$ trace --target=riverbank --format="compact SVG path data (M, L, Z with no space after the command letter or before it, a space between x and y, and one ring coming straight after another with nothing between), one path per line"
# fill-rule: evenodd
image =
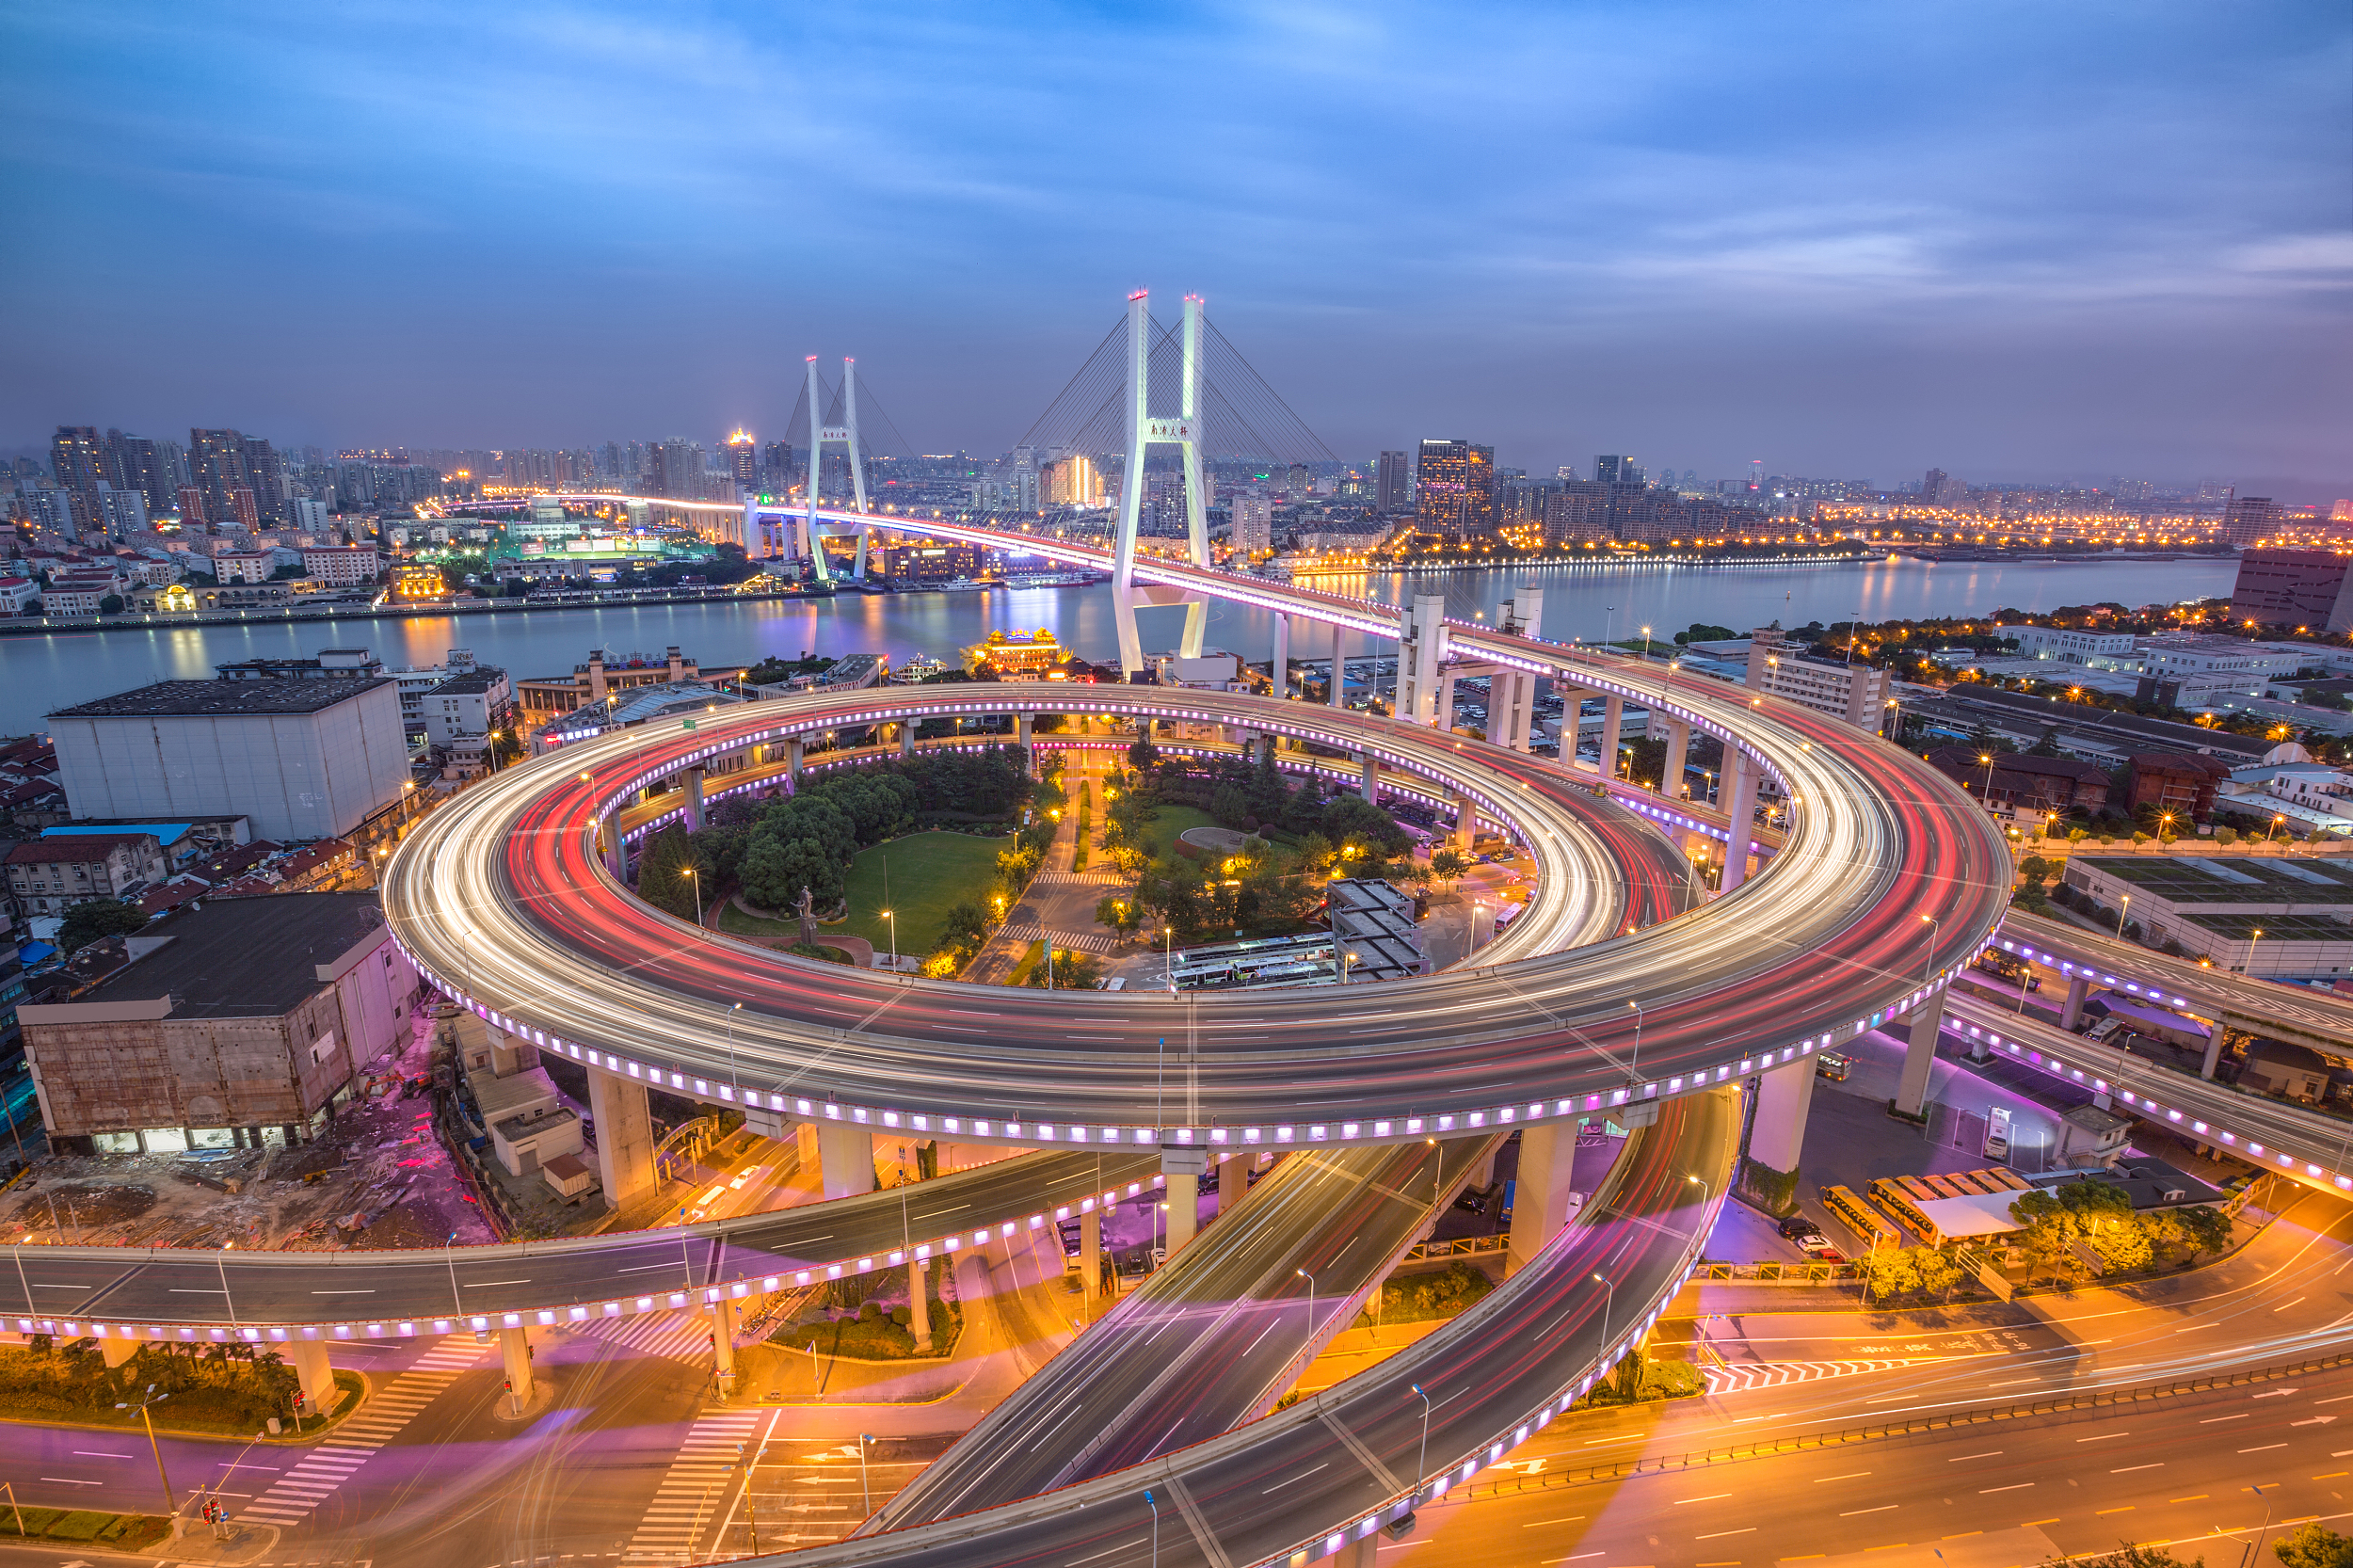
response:
M600 608L831 598L832 586L745 591L726 588L585 591L541 599L471 599L404 603L348 603L174 613L125 612L112 616L0 617L0 636L29 636L63 632L154 630L378 620L430 620L450 617Z

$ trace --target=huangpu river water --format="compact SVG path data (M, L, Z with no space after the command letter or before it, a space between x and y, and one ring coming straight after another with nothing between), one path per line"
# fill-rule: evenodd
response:
M365 647L391 666L435 665L456 646L520 678L567 672L594 648L659 656L671 644L710 666L807 653L886 652L899 662L920 652L950 659L994 630L1048 630L1088 659L1112 660L1117 647L1108 586L967 593L845 594L827 600L542 610L485 616L123 629L0 639L0 736L42 730L47 712L163 680L208 678L216 664L258 657L309 657L324 647ZM1628 637L1647 623L1660 639L1697 621L1746 631L1754 626L1986 614L2009 606L2030 612L2103 600L2136 605L2228 594L2236 569L2228 558L2083 563L1927 563L1912 560L1743 567L1591 564L1316 580L1319 584L1392 601L1415 593L1445 592L1451 615L1488 616L1526 580L1545 586L1544 634L1559 639ZM1208 643L1255 661L1269 657L1272 620L1263 611L1212 602ZM1146 612L1145 647L1173 646L1178 611ZM1330 644L1321 628L1294 628L1293 658L1323 657Z

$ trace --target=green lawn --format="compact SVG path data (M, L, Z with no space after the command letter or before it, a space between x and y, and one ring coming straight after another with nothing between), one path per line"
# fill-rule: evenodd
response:
M1012 838L984 838L948 832L913 834L863 851L855 856L845 884L849 914L841 922L820 925L820 934L866 937L878 954L890 952L891 922L880 915L885 907L896 909L897 949L903 954L922 955L939 940L948 908L968 898L986 905L1000 851L1012 845ZM770 920L749 916L730 902L720 917L723 931L759 940L789 944L797 940L797 920Z
M1198 827L1213 827L1219 825L1206 810L1186 805L1163 804L1159 807L1156 819L1145 825L1145 832L1154 844L1153 858L1167 859L1175 857L1176 853L1172 846L1183 833Z
M884 908L895 908L898 950L902 954L926 952L940 939L948 908L967 898L986 906L997 871L997 856L1014 843L1013 838L983 838L954 833L934 832L914 835L868 849L856 856L846 882L848 919L825 930L867 937L878 953L889 952L891 922L879 915Z

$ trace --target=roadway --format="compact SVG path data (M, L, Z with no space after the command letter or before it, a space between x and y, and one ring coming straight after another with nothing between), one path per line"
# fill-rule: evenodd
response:
M1738 1096L1727 1090L1662 1104L1657 1127L1639 1130L1582 1213L1529 1264L1453 1323L1350 1380L1216 1438L1020 1502L764 1561L816 1568L843 1564L970 1564L1149 1568L1156 1561L1145 1490L1152 1490L1163 1515L1156 1562L1163 1567L1266 1561L1296 1549L1320 1555L1338 1545L1324 1534L1342 1521L1351 1533L1408 1512L1417 1472L1437 1474L1441 1492L1459 1485L1548 1426L1655 1318L1645 1304L1664 1302L1692 1268L1728 1174L1740 1114Z
M1021 1235L1050 1223L1051 1212L1094 1192L1128 1194L1160 1182L1158 1154L1055 1150L1013 1157L903 1188L812 1206L648 1231L496 1246L397 1251L256 1252L54 1246L11 1247L13 1268L0 1271L0 1295L15 1296L11 1317L86 1334L98 1324L155 1338L192 1337L216 1327L261 1342L288 1337L263 1325L337 1325L337 1338L368 1338L384 1330L439 1334L483 1318L493 1328L510 1312L536 1325L672 1310L743 1283L753 1292L901 1263L915 1246L941 1256L1013 1228Z
M1461 1190L1482 1156L1501 1143L1493 1137L1307 1152L1287 1158L1251 1188L1247 1196L981 1422L861 1530L895 1529L1019 1500L1216 1436L1273 1406L1321 1344L1353 1320L1363 1299Z
M1942 1032L2091 1093L2112 1096L2117 1113L2137 1116L2181 1137L2202 1143L2309 1185L2353 1191L2353 1176L2345 1172L2345 1144L2353 1127L2329 1116L2199 1078L2060 1029L2021 1010L1956 986L1947 993Z
M2008 856L1989 824L1947 783L1881 743L1801 709L1760 714L1709 694L1725 720L1781 737L1801 810L1793 843L1749 888L1641 936L1594 941L1595 888L1614 878L1613 856L1591 831L1591 783L1552 762L1415 728L1265 699L1195 692L963 686L804 697L703 716L692 733L623 732L503 774L424 821L386 874L386 902L399 937L438 983L575 1056L663 1073L664 1086L717 1098L734 1075L789 1116L834 1115L975 1140L1208 1141L1263 1146L1390 1139L1551 1117L1687 1091L1754 1070L1769 1049L1816 1049L1899 1003L1975 952L2001 909ZM620 893L587 849L587 823L685 761L792 732L874 718L1003 710L1097 711L1109 701L1130 713L1212 720L1371 749L1409 769L1463 780L1514 824L1539 864L1536 899L1478 968L1389 988L1346 1016L1307 992L1160 999L1128 995L1031 997L856 971L821 975L800 960L689 928ZM1158 1069L1160 1040L1182 1041L1182 1096L1168 1096Z

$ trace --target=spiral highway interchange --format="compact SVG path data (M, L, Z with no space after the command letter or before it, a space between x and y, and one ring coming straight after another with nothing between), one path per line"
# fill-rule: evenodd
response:
M488 1019L593 1070L767 1116L1043 1150L1032 1229L1078 1193L1056 1157L1117 1153L1140 1181L1161 1149L1291 1152L1545 1128L1603 1111L1643 1128L1587 1213L1475 1312L1391 1364L1284 1413L1140 1466L1179 1501L1196 1553L1164 1560L1243 1562L1337 1551L1564 1409L1659 1311L1692 1264L1728 1176L1740 1121L1735 1085L1851 1038L1940 987L1986 943L2008 898L2009 856L1985 815L1919 760L1832 718L1631 662L1467 625L1450 629L1455 650L1625 698L1722 739L1780 787L1789 822L1769 872L1703 909L1621 936L1626 813L1598 810L1590 772L1417 727L1265 698L1161 688L951 685L837 693L747 705L579 743L478 785L421 823L386 870L382 891L395 937L429 980ZM669 920L612 881L597 850L600 825L642 789L713 758L822 729L1006 712L1096 713L1211 724L1362 756L1464 799L1527 846L1537 870L1535 902L1469 968L1378 986L1232 994L1038 993L818 966ZM258 1257L219 1258L220 1301L161 1280L214 1271L185 1258L111 1259L111 1273L60 1247L22 1278L29 1313L50 1288L139 1301L150 1334L259 1340L441 1329L473 1312L546 1323L633 1309L605 1298L620 1254L652 1240L621 1237L525 1249L472 1249L466 1270L527 1256L531 1275L481 1301L445 1258L362 1255L331 1267L373 1270L364 1308ZM1103 1568L1144 1558L1098 1532L1094 1501L1156 1480L1125 1470L1029 1502L841 1544L842 1560L1045 1561L1094 1539ZM779 1244L727 1252L738 1224L693 1228L679 1267L636 1310L885 1263L873 1226L852 1237L874 1256ZM1279 1438L1292 1454L1327 1443L1349 1463L1272 1512L1212 1479ZM1161 578L1395 635L1394 609L1157 562ZM1418 1475L1386 1403L1414 1370L1464 1379ZM1019 1207L978 1230L902 1241L920 1256L1014 1235ZM1590 1278L1606 1266L1616 1283L1606 1304Z

